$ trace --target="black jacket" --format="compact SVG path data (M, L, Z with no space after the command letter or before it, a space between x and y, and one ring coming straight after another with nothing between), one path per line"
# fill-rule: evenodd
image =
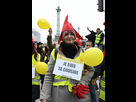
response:
M105 69L105 56L104 59L101 64L97 65L99 66L94 66L95 72L92 78L93 79L98 78L96 77L101 76L102 78L103 74L103 73Z
M89 41L94 42L95 42L95 40L96 36L95 36L97 33L93 31L89 31L92 33L84 37L88 38Z
M43 48L38 48L37 46L37 50L36 48L37 52L41 55L41 57L40 61L44 62L45 52L44 54Z
M49 46L48 53L48 60L50 57L50 55L53 49L55 48L51 41L52 41L52 36L49 36L48 34L47 40L48 48Z

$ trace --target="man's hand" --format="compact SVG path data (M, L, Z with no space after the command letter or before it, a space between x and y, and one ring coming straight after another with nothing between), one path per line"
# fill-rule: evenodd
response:
M51 28L47 31L49 32L49 36L52 36L52 29Z
M88 26L87 29L89 31L90 31Z
M98 77L94 79L92 79L91 84L94 85L98 79Z

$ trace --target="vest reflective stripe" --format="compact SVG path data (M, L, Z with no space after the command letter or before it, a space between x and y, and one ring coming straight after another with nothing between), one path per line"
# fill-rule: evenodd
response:
M68 81L68 79L54 79L53 82L57 82Z
M39 79L32 79L32 82L39 82L41 80Z
M67 85L68 86L68 90L71 92L73 92L72 88L74 85L74 84L78 83L78 81L64 77L57 75L55 75L54 78L53 82L53 86L63 86ZM76 58L74 59L79 61L82 60L82 58L83 52L81 51L79 56ZM54 61L55 61L55 56L54 55L55 49L53 49L53 52L52 50L51 55ZM57 52L57 56L60 56L59 52L58 54ZM63 57L63 56L62 55L62 57ZM56 58L57 58L57 57L56 56ZM80 57L81 57L81 58L80 59ZM83 67L83 69L84 69L84 68Z
M104 81L105 81L105 75L104 78L103 76L101 80Z
M35 73L35 78L32 78L32 85L40 85L40 77L39 72L38 74L36 70ZM34 59L34 53L32 56L32 65L33 65L37 62L40 62L40 54L38 53L37 57L37 61Z
M105 88L101 86L100 90L101 89L103 91L105 91Z
M78 81L71 79L70 78L70 83L73 84L79 83L78 82Z
M40 85L40 79L32 79L32 85Z
M35 73L35 77L40 75L39 74L39 73Z
M98 44L100 40L100 37L103 32L99 33L101 34L97 34L95 42L96 43ZM103 41L101 41L100 44L103 44Z
M105 101L105 71L103 72L103 76L101 80L100 95L100 98Z
M40 77L39 73L35 73L35 78L32 78L32 85L40 85Z
M54 79L53 82L57 82L68 81L68 79ZM71 79L70 80L71 85L72 84L76 84L78 81Z

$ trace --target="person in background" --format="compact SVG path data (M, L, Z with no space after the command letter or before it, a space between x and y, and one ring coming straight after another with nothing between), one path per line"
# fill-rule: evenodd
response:
M84 50L85 51L93 46L91 41L89 40L88 39L85 43L85 47L83 48Z
M92 79L89 83L90 92L91 98L91 102L96 102L96 96L95 89L95 85L98 85L95 83L98 78L93 78L92 76ZM92 48L93 44L92 46L93 43L92 42L88 40L88 41L85 42L85 46L84 50L86 51L87 49ZM84 75L88 74L88 70L86 69L84 69L83 73L84 71Z
M90 33L91 32L92 33L84 37L88 38L89 41L91 41L93 46L92 46L93 48L95 46L95 42L96 36L94 35L98 34L92 30L93 31L89 30L88 26L87 29Z
M37 52L41 55L41 57L40 61L44 62L45 53L44 53L42 44L44 43L38 42L37 45L37 50L36 48Z
M41 56L40 62L46 62L44 60L45 54L43 50L43 43L39 42L37 44L37 51ZM41 79L41 89L42 89L44 78L45 75L43 75L39 74Z
M32 78L32 102L36 102L34 101L40 97L40 77L39 73L35 70L35 76L36 77ZM40 62L40 55L41 54L37 53L35 45L33 41L33 37L32 40L32 68L36 62Z
M98 78L96 77L101 76L100 83L100 89L99 93L100 91L99 96L99 102L105 102L105 50L104 52L103 55L104 53L104 58L102 62L102 63L97 66L94 66L95 70L95 72L93 76L93 78Z
M104 35L102 31L101 32L100 28L97 28L96 31L97 32L95 42L98 48L102 51L103 49L103 43Z

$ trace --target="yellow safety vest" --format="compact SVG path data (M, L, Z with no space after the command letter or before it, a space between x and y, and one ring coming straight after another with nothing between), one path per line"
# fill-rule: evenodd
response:
M100 37L103 32L99 33L101 34L97 34L95 41L95 43L97 43L98 44L100 40ZM103 44L103 41L101 41L100 44Z
M32 78L32 85L40 85L40 77L39 73L35 70L35 78ZM36 62L40 62L40 54L38 53L37 57L37 61L35 60L34 55L33 53L32 57L32 67Z
M73 92L72 88L77 82L78 84L78 81L73 79L68 78L57 75L55 75L53 81L53 86L63 86L67 85L68 86L68 90L71 92ZM82 56L83 54L82 49L78 57L77 57L74 59L80 61L81 60L82 62ZM55 61L55 55L54 57L55 53L54 55L55 51L55 49L53 49L53 52L52 50L51 55L54 61ZM60 56L59 52L58 54L57 52L57 56ZM65 56L60 55L63 57ZM84 66L83 69L84 71ZM57 58L57 57L56 56L56 58Z
M100 92L100 96L99 96L101 99L105 101L105 70L103 73L103 76L101 80Z

